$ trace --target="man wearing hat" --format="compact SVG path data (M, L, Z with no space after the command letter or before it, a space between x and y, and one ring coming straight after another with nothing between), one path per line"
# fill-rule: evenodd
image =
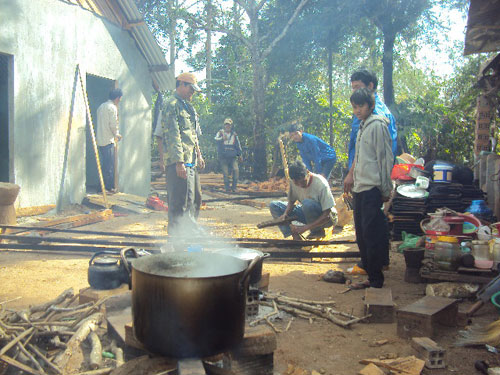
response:
M218 131L215 137L218 147L218 151L219 159L224 178L224 183L226 192L229 192L229 174L232 169L232 192L236 192L239 174L238 161L242 162L241 151L241 147L239 139L236 133L233 129L233 122L231 118L226 118L224 121L224 128Z
M195 91L200 91L195 75L191 73L181 73L176 79L176 89L173 95L165 101L162 112L161 127L162 131L155 131L155 135L162 139L159 144L160 164L165 168L168 198L168 235L188 235L196 234L197 228L194 218L195 170L197 165L204 166L204 161L199 148L197 132L197 114L190 102Z

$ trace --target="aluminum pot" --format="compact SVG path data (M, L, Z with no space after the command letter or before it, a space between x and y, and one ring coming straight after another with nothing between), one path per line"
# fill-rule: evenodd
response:
M134 332L137 339L152 353L174 358L205 357L223 352L238 345L243 338L245 319L246 295L250 273L259 259L255 258L250 265L240 259L222 254L185 252L175 252L152 255L135 259L131 263L132 310Z
M252 260L256 258L260 258L255 265L250 274L249 283L253 285L259 283L262 277L262 271L264 258L270 257L270 253L264 253L260 251L255 249L245 248L223 248L210 251L214 253L232 256L241 259L250 264Z

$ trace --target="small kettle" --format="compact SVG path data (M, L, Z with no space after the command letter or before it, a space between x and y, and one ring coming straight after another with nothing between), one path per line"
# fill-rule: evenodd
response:
M123 268L120 263L120 253L109 251L102 251L94 254L89 261L88 276L88 283L92 288L100 290L106 290L119 288L123 281Z

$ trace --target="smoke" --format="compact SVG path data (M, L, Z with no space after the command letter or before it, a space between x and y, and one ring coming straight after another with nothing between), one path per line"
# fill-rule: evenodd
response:
M172 229L165 244L161 248L161 253L165 254L180 253L200 253L204 254L208 253L222 255L242 260L248 265L255 255L248 252L247 249L241 248L227 240L214 236L210 232L194 221L191 215L186 213L182 217L178 219L177 225ZM190 277L206 277L225 275L235 273L234 265L232 261L220 261L221 257L217 256L218 262L207 262L203 264L191 263L188 268L204 268L204 270L189 271ZM180 273L176 273L175 277L184 277L180 275L185 267L177 263ZM161 266L166 270L172 267L161 261ZM157 267L155 267L155 274L165 274ZM192 259L198 259L194 255ZM193 275L198 273L198 276Z

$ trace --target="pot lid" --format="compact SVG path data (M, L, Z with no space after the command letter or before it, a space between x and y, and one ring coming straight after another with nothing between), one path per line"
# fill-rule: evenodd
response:
M118 263L118 259L116 258L110 257L104 256L106 257L103 257L95 259L93 263L97 265L104 266L110 266L115 265Z

